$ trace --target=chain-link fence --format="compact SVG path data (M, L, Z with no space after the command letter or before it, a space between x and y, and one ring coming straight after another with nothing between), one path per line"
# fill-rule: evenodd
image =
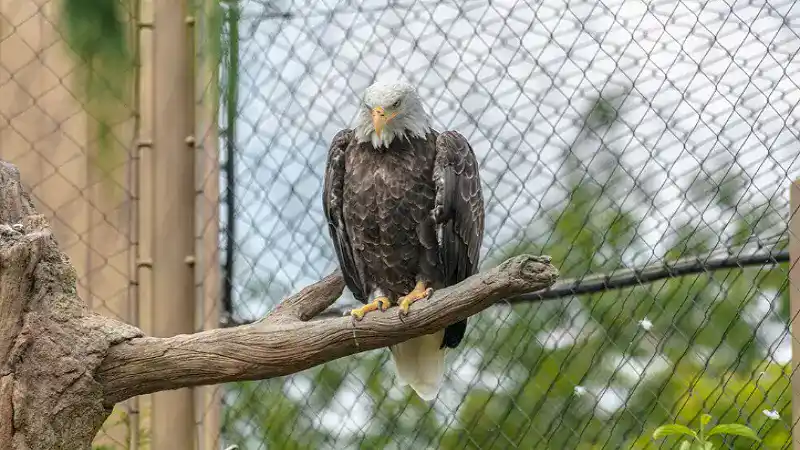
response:
M0 2L0 158L17 166L39 212L47 216L61 249L68 254L76 270L78 294L92 309L104 315L136 324L130 300L131 261L133 244L130 175L128 161L134 147L134 108L109 97L102 111L87 104L81 81L87 66L78 63L64 49L62 36L58 31L59 5L54 2L33 2L12 0ZM122 404L112 415L98 437L98 443L125 449L129 411ZM104 161L105 183L101 182L92 160L101 146L116 155Z
M416 85L437 130L456 129L469 139L480 161L486 207L486 231L481 254L484 269L518 252L551 254L564 279L545 300L535 295L494 307L471 320L465 342L449 354L446 381L436 401L427 405L398 385L386 350L365 353L285 378L226 386L223 441L243 449L440 448L602 449L678 448L676 439L652 440L655 427L674 422L695 427L702 412L717 421L749 424L763 439L763 448L790 448L791 351L787 252L790 182L800 174L797 142L800 69L795 59L800 43L795 26L800 14L792 1L722 2L684 1L414 1L247 2L234 9L225 29L235 31L237 70L222 70L238 89L236 112L226 122L221 139L233 157L227 171L226 230L233 230L225 266L231 281L226 297L233 323L259 318L281 299L337 267L321 209L321 184L328 145L336 131L351 126L362 92L375 79L403 78ZM758 448L751 440L727 438L721 448ZM354 304L347 292L341 306Z
M192 31L207 34L214 15L204 14L191 21L180 3L175 1L171 20L163 8L155 21L152 2L106 2L9 0L0 2L0 158L17 166L39 212L48 218L60 246L76 269L78 294L92 310L138 326L148 334L160 335L190 332L218 325L219 276L217 243L219 190L215 113L217 83L210 81L219 58L206 43L192 49L188 38L184 48L196 50L195 58L186 54L187 67L197 77L196 86L188 85L164 63L157 74L153 63L169 44L155 45L154 30L158 21L161 37L171 32L192 38ZM153 396L144 396L118 404L96 436L94 449L150 449L153 428L160 426L161 444L170 442L174 420L155 420ZM209 450L218 439L219 387L194 389L195 415L184 419L195 431L192 441ZM198 172L187 166L190 206L171 202L175 197L164 189L163 169L176 179L182 174L178 167L166 167L152 150L155 142L162 149L190 154ZM191 308L183 314L166 314L175 296L163 295L163 286L177 285L189 265L195 270L193 289L183 294ZM176 235L189 241L177 264L166 263L158 254L159 244L175 239ZM155 122L164 117L163 105L182 95L191 105L182 121L168 116L155 131ZM178 78L178 87L159 99L155 80L161 76L161 90L169 78ZM175 131L180 148L168 148L163 132ZM159 418L168 417L169 401L160 400ZM171 321L187 324L182 331L168 330ZM182 224L170 219L184 211ZM171 298L156 304L154 298Z
M655 427L674 422L695 426L704 412L716 421L750 425L764 441L759 445L745 439L718 441L722 448L791 448L791 311L788 255L789 183L800 175L797 146L800 67L794 59L800 45L795 29L799 14L793 2L611 1L517 1L221 2L196 0L175 20L193 40L195 84L185 98L193 101L185 145L196 150L193 201L194 277L194 330L214 325L221 305L223 326L260 318L283 297L321 278L337 266L321 210L321 183L329 141L336 132L351 125L363 91L375 78L403 78L416 85L437 129L456 129L469 139L479 159L486 207L486 231L481 254L484 269L518 253L551 254L563 277L552 290L508 300L471 319L464 343L449 355L445 385L434 403L425 404L397 383L387 350L367 352L281 379L224 385L221 431L217 432L219 392L209 389L194 397L192 422L202 449L235 444L241 449L441 448L602 449L678 448L676 439L652 440ZM62 33L85 30L55 2L0 2L0 158L16 164L77 270L80 294L92 308L158 334L156 294L151 252L158 247L155 183L147 183L159 160L152 148L160 107L170 101L153 87L160 43L151 1L122 2L134 45L103 77L132 73L133 96L109 101L107 87L81 84L87 71L61 46ZM98 448L149 448L153 408L148 396L118 406L97 437ZM94 157L102 150L117 149L99 165L114 176L98 181ZM69 41L115 52L114 41L78 39ZM103 103L86 102L86 87L103 91ZM169 438L170 424L161 419L161 435ZM355 305L347 292L339 307ZM218 96L220 130L214 126Z

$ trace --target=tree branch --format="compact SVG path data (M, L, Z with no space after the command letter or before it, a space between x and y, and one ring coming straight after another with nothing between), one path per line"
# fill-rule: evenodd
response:
M340 271L337 270L319 281L303 289L296 294L280 303L277 307L264 318L253 323L275 323L300 320L307 321L315 317L322 312L340 297L345 287L345 283Z
M550 287L559 275L548 257L519 256L451 287L436 291L430 299L415 303L409 315L400 317L397 308L376 312L355 323L349 316L309 321L335 302L345 285L338 271L290 297L263 320L249 325L165 338L144 337L137 328L91 312L76 294L76 272L59 248L45 218L37 213L20 183L17 168L0 160L0 449L41 450L56 448L90 448L91 441L115 403L134 396L164 390L208 384L269 378L289 374L352 354L395 344L442 328L474 314L505 298Z
M508 260L493 269L477 274L454 286L436 291L429 300L415 303L409 316L400 317L397 308L369 314L361 321L353 322L350 316L312 321L265 321L248 325L166 338L146 338L134 339L112 347L97 373L98 379L104 386L107 401L111 404L133 396L175 388L235 381L262 379L290 374L352 354L395 344L420 335L431 333L475 314L501 300L522 293L546 288L554 283L559 274L548 258L523 255ZM286 301L277 311L293 310L297 307L305 313L323 310L330 302L340 283L334 274ZM298 307L300 298L311 306L306 309Z

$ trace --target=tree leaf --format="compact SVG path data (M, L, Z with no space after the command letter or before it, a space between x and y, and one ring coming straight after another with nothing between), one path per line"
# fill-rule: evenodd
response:
M658 439L669 436L678 435L683 435L691 437L697 440L697 434L686 426L677 424L671 424L658 427L653 433L653 439Z
M681 446L680 444L679 450L691 450L691 441L682 441Z
M757 434L750 428L744 425L738 424L720 424L711 429L708 433L709 437L714 435L725 434L735 435L737 436L749 438L760 442L761 440Z
M708 424L711 420L712 419L711 415L707 414L702 414L700 420L702 426L704 426Z

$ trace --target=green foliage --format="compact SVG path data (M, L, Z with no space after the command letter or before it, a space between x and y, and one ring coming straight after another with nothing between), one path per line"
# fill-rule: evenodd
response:
M681 441L680 449L711 450L716 448L710 439L712 436L730 435L738 436L762 442L754 430L747 426L733 423L716 425L706 433L706 427L710 422L712 418L709 414L702 414L700 418L700 423L698 433L683 425L677 424L662 425L655 430L652 435L653 439L660 439L671 436L687 437L692 439Z
M694 431L683 425L677 424L672 424L668 425L664 425L656 429L653 433L653 439L660 439L664 437L673 436L684 436L689 437L693 439L698 439L698 434Z
M620 108L622 103L629 93L628 88L620 91L605 95L598 96L592 105L585 117L585 125L592 129L607 128L616 123L620 115Z
M726 434L745 437L752 440L761 441L755 432L750 428L744 425L738 424L722 424L714 427L708 432L707 436L709 437L716 435L722 435Z
M98 152L95 159L95 166L105 173L112 169L121 156L121 149L117 149L112 134L112 128L123 114L130 115L130 111L124 110L129 101L133 86L135 64L131 49L131 36L128 25L127 15L133 3L126 0L63 0L61 7L60 25L62 34L68 47L73 51L79 62L76 81L77 92L83 95L83 105L90 117L97 123L94 129Z

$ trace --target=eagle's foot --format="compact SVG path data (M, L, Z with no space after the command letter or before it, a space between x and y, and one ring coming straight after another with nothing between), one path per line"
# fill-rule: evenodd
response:
M386 311L391 305L391 304L388 298L384 296L385 297L378 297L371 302L359 308L353 309L348 313L357 320L363 319L364 315L369 312L378 310L382 311Z
M419 300L429 297L433 292L432 288L426 286L426 283L419 281L413 290L406 295L398 299L399 307L401 315L407 315L409 311L411 304Z

